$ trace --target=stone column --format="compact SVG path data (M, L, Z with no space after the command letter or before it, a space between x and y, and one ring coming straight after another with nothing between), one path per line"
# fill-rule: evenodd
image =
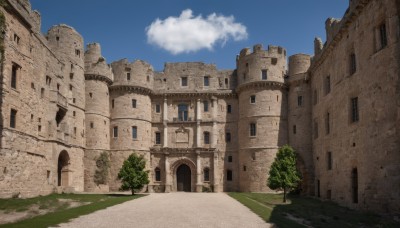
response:
M218 160L219 158L218 153L219 152L215 151L213 157L214 157L213 162L213 188L214 192L220 192L219 185L219 180L218 176L219 172L219 164Z
M166 181L165 186L165 192L168 193L172 191L172 186L171 175L170 168L169 159L168 157L169 153L165 153L165 183Z
M163 131L163 147L168 147L168 107L167 98L164 99L163 110L163 124L164 128Z
M197 99L196 108L196 118L197 122L196 129L196 144L195 144L197 148L201 147L201 125L200 125L202 117L201 114L201 106L200 99Z
M200 151L198 151L196 152L197 156L196 162L197 170L197 177L196 188L196 192L202 192L202 185L203 187L202 180L202 171L201 162Z
M211 146L212 148L216 148L218 135L217 128L217 100L216 98L212 98L212 112L213 126L211 136Z

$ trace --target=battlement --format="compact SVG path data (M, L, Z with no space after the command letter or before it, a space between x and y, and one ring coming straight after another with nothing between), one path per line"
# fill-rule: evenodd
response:
M129 62L128 59L121 59L121 60L111 63L112 68L114 76L114 81L113 85L120 85L137 86L146 88L151 89L153 88L154 74L154 70L152 66L148 63L142 60L136 60L132 62Z
M253 48L252 53L250 49L251 48L243 48L238 56L238 60L242 59L244 57L252 55L252 54L263 53L268 56L284 55L282 56L285 57L286 57L286 51L283 47L277 46L269 45L267 50L264 50L262 44L257 44L253 46Z
M111 66L107 64L106 60L101 54L101 47L99 43L92 43L87 45L87 48L85 52L85 56L84 60L85 64L85 74L88 75L95 75L104 76L110 79L111 80L113 80L113 76L111 68Z

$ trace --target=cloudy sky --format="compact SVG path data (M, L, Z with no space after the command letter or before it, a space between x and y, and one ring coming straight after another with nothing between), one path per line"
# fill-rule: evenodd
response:
M97 42L101 43L103 54L109 63L126 57L130 60L141 59L146 61L153 65L156 70L162 70L165 62L178 62L199 61L216 64L219 69L235 69L235 58L242 48L251 47L255 44L260 43L266 48L269 44L284 46L290 55L297 53L304 53L313 54L313 40L316 35L325 39L324 25L327 17L342 18L350 0L245 0L149 0L145 1L121 0L53 0L49 1L39 0L31 0L32 8L38 10L42 15L42 30L44 34L52 25L62 23L70 25L83 35L86 43Z

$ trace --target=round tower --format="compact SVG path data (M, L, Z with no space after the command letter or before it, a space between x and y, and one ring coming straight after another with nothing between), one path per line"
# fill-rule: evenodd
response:
M284 83L284 78L286 70L286 50L280 47L269 46L268 50L263 50L261 45L255 45L252 52L247 49L242 50L237 59L238 84L237 91L239 98L239 122L238 126L239 138L239 181L240 191L261 192L265 192L270 190L267 186L268 173L279 147L284 146L287 142L287 126L286 93Z
M314 189L313 185L314 183L314 176L313 169L314 171L312 148L312 137L311 133L312 125L312 118L311 111L312 107L311 100L311 86L308 77L308 70L311 64L311 56L304 54L297 54L289 57L289 77L287 78L288 92L288 127L289 131L288 132L289 144L294 148L298 155L297 166L302 175L302 181L301 188L304 193L313 195Z
M153 145L152 142L154 138L152 134L152 105L150 95L152 93L153 69L151 65L143 61L135 61L131 63L124 59L119 61L112 63L112 67L114 75L114 84L110 87L111 133L112 166L112 175L116 176L124 160L133 152L144 155L147 161L150 162L150 149ZM120 187L116 181L111 187L112 190L116 190Z

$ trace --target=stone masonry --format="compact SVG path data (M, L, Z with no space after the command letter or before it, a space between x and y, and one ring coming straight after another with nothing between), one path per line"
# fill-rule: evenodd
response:
M349 7L342 19L327 19L326 24L327 40L315 39L314 56L299 54L288 57L284 48L276 46L263 47L259 45L241 50L236 59L236 70L218 70L215 65L198 62L166 63L163 72L156 72L150 64L139 60L132 62L124 59L108 64L102 55L99 43L88 44L85 50L82 36L71 27L63 24L54 26L44 35L40 33L41 19L39 12L32 10L28 0L4 0L5 5L0 8L0 16L5 19L2 25L1 86L0 197L29 197L56 192L99 192L118 191L120 184L116 177L123 162L132 152L145 156L150 174L150 184L142 191L155 192L175 192L230 191L267 192L271 191L266 185L269 169L279 148L286 144L293 146L298 154L298 167L304 178L300 188L303 194L334 201L352 208L381 212L400 212L400 180L399 53L399 0L350 0ZM96 161L104 151L112 161L107 184L95 184Z

